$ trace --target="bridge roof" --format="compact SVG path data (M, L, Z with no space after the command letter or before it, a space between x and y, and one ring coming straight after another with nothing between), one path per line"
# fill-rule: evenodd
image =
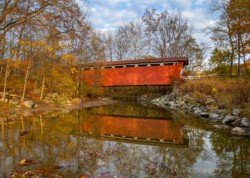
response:
M167 58L157 58L139 59L129 60L111 61L99 62L89 63L83 64L83 67L103 66L121 65L134 64L150 63L154 63L171 62L184 62L184 65L188 65L188 58L186 57L171 57Z

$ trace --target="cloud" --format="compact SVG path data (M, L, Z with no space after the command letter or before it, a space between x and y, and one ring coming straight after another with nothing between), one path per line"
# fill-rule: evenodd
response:
M146 8L154 8L159 11L165 11L163 10L173 11L178 10L176 11L181 11L184 17L188 18L191 25L192 25L195 37L197 37L197 41L202 42L205 40L208 40L209 37L203 38L202 30L208 23L212 24L211 18L208 14L207 9L207 0L167 0L169 1L163 0L130 0L90 0L88 4L90 9L90 18L94 27L100 30L114 30L120 25L127 22L134 21L138 18L142 16Z

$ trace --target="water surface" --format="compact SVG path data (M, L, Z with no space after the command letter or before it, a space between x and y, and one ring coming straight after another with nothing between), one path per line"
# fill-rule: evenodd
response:
M16 123L1 121L0 148L0 177L9 177L13 172L17 172L21 174L30 171L38 172L41 170L51 177L56 174L65 177L78 177L82 176L87 177L250 177L250 138L245 138L233 137L229 134L224 132L219 132L212 129L207 122L188 116L184 116L177 113L171 114L165 110L153 107L147 107L135 104L119 103L119 104L79 110L68 112L61 112L44 115L42 114L36 116L20 118L20 121ZM22 159L39 160L39 163L25 166L18 165Z

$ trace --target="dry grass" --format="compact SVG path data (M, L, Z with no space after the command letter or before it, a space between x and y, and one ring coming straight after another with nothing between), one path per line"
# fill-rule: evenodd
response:
M190 81L186 81L180 84L179 88L182 93L191 93L193 97L199 101L199 102L203 103L207 95L211 95L215 100L220 108L231 109L235 107L244 107L242 108L250 107L250 79L244 78L233 78L235 79L227 78L209 78L205 79L195 80Z

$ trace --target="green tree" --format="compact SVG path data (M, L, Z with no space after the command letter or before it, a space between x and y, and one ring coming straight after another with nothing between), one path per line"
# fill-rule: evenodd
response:
M220 74L229 74L230 70L229 72L230 60L230 55L231 55L229 51L227 50L223 51L218 49L219 48L215 48L212 53L212 56L210 58L209 63L212 68L214 68L214 72Z
M237 53L238 63L238 75L240 75L240 60L242 59L245 66L246 71L247 71L246 58L246 53L247 53L246 49L250 42L250 25L249 27L250 21L250 1L244 0L230 0L227 8L227 12L231 22L232 28L233 33L237 39L236 42Z
M237 72L240 76L240 69L241 59L242 57L245 64L245 58L247 51L247 47L250 41L250 33L249 26L250 20L249 16L250 8L250 1L246 0L211 0L210 7L211 11L219 17L214 27L209 27L209 32L212 34L211 39L215 42L216 46L222 50L226 50L230 51L230 77L232 74L233 67L235 56L236 58L235 54L237 54L237 60L238 58L237 67Z

